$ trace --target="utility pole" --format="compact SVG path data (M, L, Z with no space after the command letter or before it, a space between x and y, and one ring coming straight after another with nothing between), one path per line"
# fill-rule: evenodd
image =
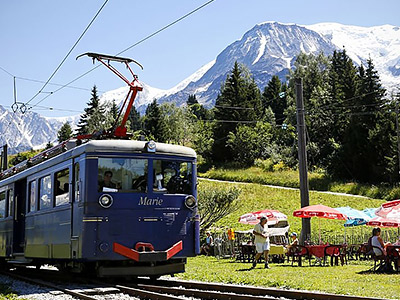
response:
M7 144L6 144L2 146L4 147L3 148L1 160L1 171L7 170L8 168L8 156L7 158L8 153Z
M309 188L308 181L307 164L306 141L305 119L304 114L303 91L303 86L301 78L295 78L296 99L297 107L297 121L298 143L299 170L300 187L301 207L309 206ZM300 243L304 245L304 241L311 237L311 225L310 218L302 218L302 231L300 239Z
M395 110L396 114L396 123L397 141L398 158L399 168L399 176L400 174L400 141L399 124L399 103L398 105L399 99L396 99L395 102L396 102L396 106Z

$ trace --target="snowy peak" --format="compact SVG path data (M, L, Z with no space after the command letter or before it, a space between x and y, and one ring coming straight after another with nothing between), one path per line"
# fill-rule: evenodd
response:
M223 50L217 57L215 62L204 74L201 78L196 81L189 84L183 89L177 93L160 98L160 102L174 102L181 106L185 102L190 94L195 94L199 102L209 107L214 104L221 86L236 61L247 66L254 77L256 82L260 88L264 87L273 75L277 74L282 80L293 65L295 57L301 52L318 54L316 53L322 52L330 54L336 47L327 39L316 32L307 28L293 24L288 25L275 22L267 22L255 26L243 35L241 39L236 41Z
M386 25L370 27L365 27L344 25L336 23L321 23L317 24L306 26L306 27L319 33L332 42L338 49L345 49L350 58L356 63L360 65L365 63L370 57L379 73L383 85L388 88L392 88L400 83L400 29L398 26Z

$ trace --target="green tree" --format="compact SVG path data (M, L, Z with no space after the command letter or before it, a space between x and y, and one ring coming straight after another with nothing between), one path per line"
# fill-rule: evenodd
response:
M59 142L65 141L72 137L72 129L69 123L70 122L65 122L60 129L57 134L58 143Z
M231 150L233 154L233 159L242 165L248 166L252 165L257 158L263 158L261 159L269 158L269 153L268 149L271 147L272 133L272 127L269 123L261 122L257 122L256 127L245 125L239 125L235 132L230 132L228 136L228 140L227 145Z
M366 69L362 66L359 67L357 77L356 95L352 102L352 107L349 124L345 131L343 144L338 154L338 158L341 163L337 166L332 165L331 171L335 176L346 179L351 178L362 182L377 183L390 180L396 167L393 157L395 157L394 144L394 118L387 114L389 109L388 102L384 97L385 91L380 82L379 75L375 69L371 59L368 59Z
M235 132L238 123L243 122L255 122L261 115L262 110L261 99L261 95L259 90L253 79L247 69L235 62L234 66L222 87L219 95L216 100L216 104L214 110L214 117L217 123L214 129L214 135L213 156L216 161L231 161L234 155L226 145L229 132Z
M104 116L105 112L104 108L101 104L97 92L97 86L93 86L91 93L91 97L88 103L88 107L84 109L84 113L79 120L78 127L77 131L78 135L83 135L92 133L101 130L104 126L107 120Z
M132 108L128 118L130 122L130 127L133 132L134 130L134 132L142 129L142 121L141 117L139 113L133 105Z
M277 120L277 124L281 125L285 117L284 113L287 107L286 96L284 90L286 85L282 84L278 76L274 75L268 83L268 84L264 89L262 96L263 112L270 106L275 115L275 119Z
M164 133L165 129L165 125L163 115L162 117L162 112L158 104L156 98L147 106L144 118L144 128L145 134L149 137L153 138L156 142L166 142L166 137Z

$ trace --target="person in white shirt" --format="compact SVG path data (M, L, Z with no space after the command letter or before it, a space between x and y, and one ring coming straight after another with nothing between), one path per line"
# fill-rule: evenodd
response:
M253 232L255 238L256 254L251 268L255 268L258 260L264 252L265 264L265 268L270 268L268 262L268 256L270 248L267 220L269 220L265 217L261 217L259 223L255 225Z

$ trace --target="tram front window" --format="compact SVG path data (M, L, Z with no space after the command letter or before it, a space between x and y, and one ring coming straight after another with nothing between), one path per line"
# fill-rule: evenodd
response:
M153 163L154 175L153 190L156 192L162 192L170 194L192 194L191 189L192 167L192 163L188 162L165 160L154 160Z
M147 192L147 175L148 163L147 159L114 158L98 158L98 192Z

